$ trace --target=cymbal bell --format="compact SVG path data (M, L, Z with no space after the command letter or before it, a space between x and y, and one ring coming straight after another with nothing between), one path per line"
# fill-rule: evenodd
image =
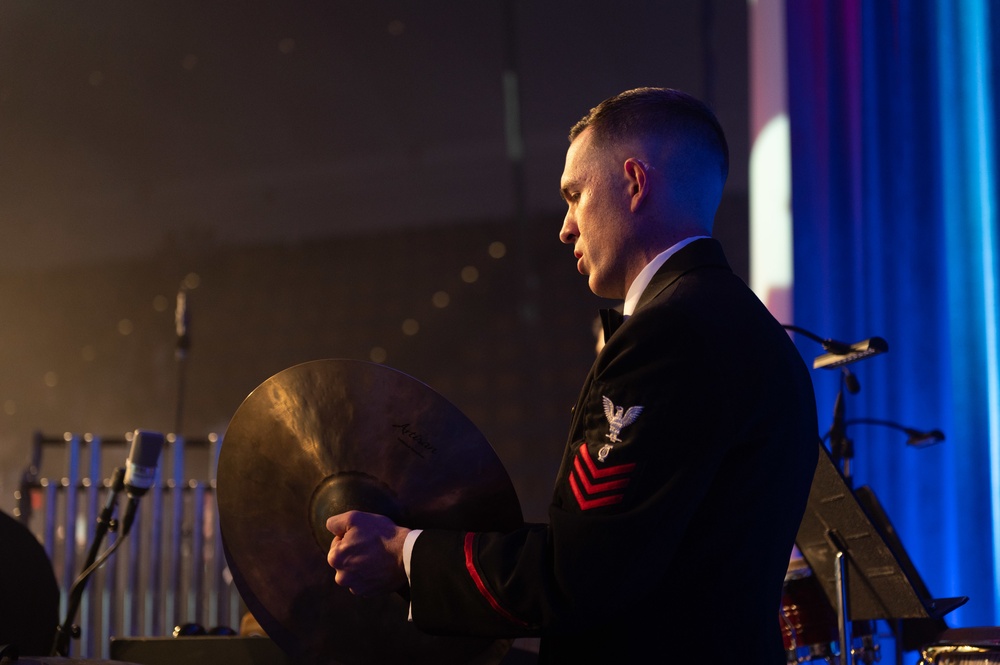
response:
M332 359L302 363L276 374L257 387L238 408L225 433L219 461L217 493L223 546L231 573L246 605L268 635L298 663L350 665L365 663L498 663L510 641L433 636L418 631L408 619L408 601L398 593L362 598L337 585L326 558L332 536L324 527L330 515L352 509L381 513L410 528L443 528L463 530L509 530L522 525L523 517L514 488L496 453L472 422L445 398L414 378L386 366L354 360Z

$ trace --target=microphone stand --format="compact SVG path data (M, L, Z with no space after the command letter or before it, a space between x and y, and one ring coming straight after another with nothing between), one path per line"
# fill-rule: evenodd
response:
M118 495L124 488L125 469L119 467L115 469L105 505L98 518L93 541L79 576L71 588L68 599L66 619L57 629L50 656L68 657L70 638L79 638L80 628L73 624L83 597L85 583L96 569L95 563L102 543L108 532L115 532L119 524L113 517Z
M897 430L907 435L906 445L919 448L943 442L946 438L944 433L940 429L926 430L919 430L888 420L872 418L854 418L846 421L844 425L853 424L860 424L877 425Z
M854 455L853 442L847 437L844 401L843 395L845 383L849 392L856 395L861 389L856 377L847 369L847 365L880 353L888 352L888 344L880 337L873 337L851 344L828 338L824 338L798 326L783 323L784 329L801 334L819 344L828 352L815 358L813 362L813 368L840 369L841 373L838 392L836 397L832 424L829 433L831 456L850 487L851 471L850 466Z
M825 339L803 328L792 325L782 325L785 329L799 333L820 344L828 352L815 358L813 362L813 368L840 369L839 385L834 405L833 419L828 434L831 456L835 465L840 471L848 488L853 489L851 462L854 456L854 443L847 435L847 421L845 416L844 395L845 384L851 395L860 392L860 385L846 365L888 351L888 344L881 337L873 337L850 345L833 339ZM869 664L879 660L878 646L874 643L874 622L861 620L850 621L851 629L841 631L841 663L855 663L858 659ZM861 647L856 650L853 646L853 638L860 638ZM841 619L845 627L849 621L845 611Z
M183 411L185 396L187 359L191 344L190 331L190 315L188 309L186 288L182 285L177 296L177 304L175 314L175 327L177 339L177 344L175 352L175 358L177 362L177 387L174 420L174 436L181 436Z
M840 468L848 487L852 487L851 470L851 461L854 455L853 441L847 435L847 422L845 418L844 395L844 375L842 374L838 391L835 400L832 424L829 433L831 455L836 466Z

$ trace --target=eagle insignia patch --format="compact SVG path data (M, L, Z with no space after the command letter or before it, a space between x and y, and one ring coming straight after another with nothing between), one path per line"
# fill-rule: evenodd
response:
M633 406L626 409L621 406L616 406L607 396L602 396L604 413L609 423L609 432L606 436L613 444L622 441L619 437L621 430L634 422L643 410L643 406ZM598 455L598 460L603 462L614 446L609 444L601 448Z

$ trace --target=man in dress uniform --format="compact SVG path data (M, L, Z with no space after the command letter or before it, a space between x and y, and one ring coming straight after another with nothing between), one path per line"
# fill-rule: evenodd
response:
M720 244L709 236L728 172L728 150L722 127L706 105L679 90L641 87L603 101L572 128L561 188L568 210L560 233L595 295L624 300L623 316L606 316L606 340L585 381L577 403L546 524L527 524L512 533L409 531L378 515L350 511L330 518L326 526L335 536L327 557L339 583L364 596L409 586L413 622L427 633L496 637L541 636L539 659L548 663L716 662L780 664L786 661L777 623L784 576L817 461L818 435L814 394L808 370L780 324L729 267Z

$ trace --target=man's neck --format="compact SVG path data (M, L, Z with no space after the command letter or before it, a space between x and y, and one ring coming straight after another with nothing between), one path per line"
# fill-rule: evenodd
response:
M647 287L653 276L666 261L678 251L695 240L707 238L711 236L691 236L676 243L653 258L638 274L629 287L624 301L623 314L628 317L633 313L643 292Z

